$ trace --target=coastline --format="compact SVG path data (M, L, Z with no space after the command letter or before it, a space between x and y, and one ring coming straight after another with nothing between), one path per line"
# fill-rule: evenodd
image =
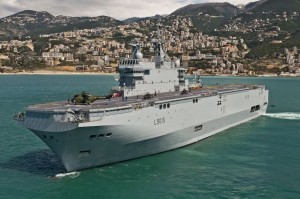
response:
M79 71L81 72L73 71L69 71L51 70L37 70L33 71L15 72L6 72L0 73L0 76L5 75L110 75L112 76L120 74L118 73L113 73L93 72L87 72ZM264 77L283 78L299 78L300 76L299 74L285 74L279 75L273 74L257 75L253 76L235 75L230 75L226 74L225 76L224 74L220 75L204 74L201 76L206 77L214 77L218 76L223 77L259 77L257 78ZM193 74L189 74L186 76L193 76Z
M79 72L61 71L43 70L37 70L35 71L16 72L12 72L6 73L8 72L0 73L0 77L2 75L116 75L119 73L111 73L93 72Z

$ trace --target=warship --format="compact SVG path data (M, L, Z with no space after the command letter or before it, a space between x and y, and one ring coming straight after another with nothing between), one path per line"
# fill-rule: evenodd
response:
M153 60L144 59L141 50L141 45L137 42L132 43L132 54L130 58L121 59L119 65L119 75L116 79L119 83L118 87L112 88L111 94L107 96L97 97L85 92L74 96L72 100L33 105L26 108L25 112L16 113L14 119L34 133L56 153L68 172L114 163L159 153L185 146L191 144L227 129L258 117L266 112L268 103L268 91L264 85L233 85L203 86L199 75L191 82L185 77L186 69L180 66L180 60L168 57L164 50L164 44L160 35L160 24L158 24L157 36L152 41L155 55Z

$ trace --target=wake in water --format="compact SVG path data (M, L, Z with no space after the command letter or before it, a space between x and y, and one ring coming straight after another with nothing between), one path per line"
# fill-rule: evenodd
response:
M48 178L52 179L60 179L66 177L74 178L79 176L80 174L80 172L71 172L67 173L63 173L57 174Z
M293 120L300 120L300 113L297 113L288 112L284 113L267 113L263 115L268 117L280 119Z

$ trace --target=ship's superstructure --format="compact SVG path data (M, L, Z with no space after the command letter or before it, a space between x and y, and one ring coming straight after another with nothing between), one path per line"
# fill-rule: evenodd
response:
M159 27L158 30L158 39L153 39L152 41L155 53L155 62L144 62L143 55L140 50L141 48L140 44L137 42L131 44L132 48L132 55L130 59L123 59L120 61L119 70L120 75L119 84L120 88L124 91L124 96L131 96L142 95L148 93L163 93L168 92L181 91L188 88L188 80L185 80L184 75L186 70L184 68L180 68L180 60L176 59L171 60L164 51L163 46L163 41L161 41Z
M32 131L56 153L68 171L78 170L140 157L173 149L193 143L217 133L223 130L258 117L266 112L268 101L268 91L262 85L231 85L203 87L198 77L195 78L195 82L191 83L184 78L185 69L180 67L180 61L176 59L170 59L164 51L159 30L158 38L152 41L155 52L155 61L146 61L141 52L141 45L136 41L132 43L132 56L128 59L121 59L119 67L120 74L118 87L112 89L112 94L105 98L91 96L85 93L79 96L94 100L77 100L75 97L73 102L66 101L29 106L24 113L15 114L15 118L19 123Z

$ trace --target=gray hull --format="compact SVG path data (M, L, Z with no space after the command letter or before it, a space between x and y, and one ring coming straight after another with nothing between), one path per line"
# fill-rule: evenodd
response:
M47 133L34 130L32 131L43 140L59 157L67 170L68 171L72 171L109 164L122 161L159 153L181 147L201 140L231 127L245 122L255 118L264 113L264 111L254 112L252 113L247 110L240 112L203 123L199 122L202 125L200 130L192 126L175 131L149 138L140 140L139 137L133 135L143 134L143 130L138 127L121 125L117 126L88 127L84 128L78 128L70 131L62 132L57 132ZM99 137L93 137L93 135L101 133L106 135ZM110 135L104 134L108 132L112 134Z
M20 123L32 131L52 149L58 156L61 160L67 171L72 171L109 164L154 154L178 148L198 141L234 126L248 121L266 113L268 101L268 91L261 87L253 89L234 89L213 95L202 96L196 95L188 95L184 98L177 98L166 101L157 101L151 106L137 106L133 104L131 109L108 111L104 113L90 111L89 121L81 122L74 122L67 117L69 113L35 111L29 112L24 120L20 120Z

